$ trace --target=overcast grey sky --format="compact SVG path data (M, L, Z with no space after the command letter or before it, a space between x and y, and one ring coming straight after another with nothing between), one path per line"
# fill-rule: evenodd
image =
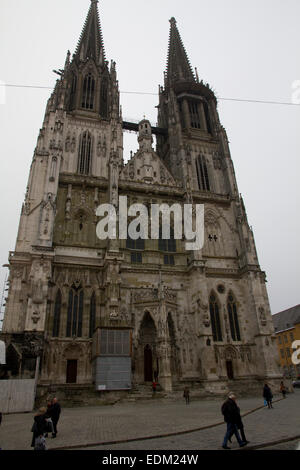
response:
M145 115L151 122L156 122L157 96L128 94L123 92L157 93L159 84L163 84L163 72L166 66L170 17L175 18L192 66L198 69L199 77L212 86L219 98L233 98L287 102L291 103L293 82L300 79L300 0L147 0L114 1L100 0L99 6L106 58L116 60L124 117L139 120ZM269 298L273 314L299 303L300 255L299 185L300 137L300 106L276 105L220 100L218 106L221 122L227 131L239 188L244 198L249 222L253 227L261 268L267 272ZM74 52L91 0L0 0L0 81L9 84L46 86L53 87L57 77L51 70L63 67L67 51ZM0 259L1 265L7 263L8 252L14 249L21 207L24 197L30 165L39 130L42 125L46 102L52 91L46 89L6 88L5 102L0 107L1 150L0 201L1 230ZM136 135L125 134L125 159L129 158L129 151L136 148ZM6 269L0 268L1 293Z

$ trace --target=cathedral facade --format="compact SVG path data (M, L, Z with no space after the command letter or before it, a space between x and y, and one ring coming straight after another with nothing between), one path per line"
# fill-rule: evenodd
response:
M238 188L226 133L220 122L215 94L192 70L174 18L170 19L170 36L167 67L163 86L159 88L158 124L154 128L146 118L138 124L126 122L122 118L116 63L106 61L97 2L92 0L75 53L69 53L48 103L33 158L14 251L9 254L9 290L1 338L5 341L10 377L31 377L39 357L38 386L46 390L57 387L63 390L84 386L100 394L104 391L128 390L156 379L167 393L187 385L213 393L222 393L237 384L241 387L279 380L274 332L266 287L265 273L260 268L253 235ZM127 196L128 205L140 203L148 207L152 204L205 204L204 245L201 250L186 251L185 239L174 239L174 226L169 239L99 239L96 234L98 205L108 203L114 206L119 217L119 196ZM123 157L123 133L126 129L137 131L139 148L125 164ZM153 135L158 145L153 149Z

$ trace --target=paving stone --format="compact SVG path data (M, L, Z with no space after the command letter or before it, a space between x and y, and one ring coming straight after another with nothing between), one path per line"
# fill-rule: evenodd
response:
M76 446L80 448L91 444L108 443L110 444L90 447L86 449L160 449L195 450L220 448L225 431L225 426L220 410L222 403L221 399L192 401L188 406L183 400L175 401L162 399L135 403L120 403L108 406L73 408L63 408L60 420L58 424L58 434L56 439L47 438L47 449ZM251 445L299 434L300 412L300 389L293 394L289 394L287 399L275 403L273 411L264 408L243 418L247 438L251 441ZM4 450L30 450L32 435L30 431L35 413L4 415L0 432L0 447ZM115 445L109 443L121 440L134 439L186 431L218 423L223 423L213 428L186 434L164 438L118 444ZM242 414L264 405L261 396L252 398L242 398L238 401ZM231 448L239 448L235 442ZM278 395L275 399L282 398Z

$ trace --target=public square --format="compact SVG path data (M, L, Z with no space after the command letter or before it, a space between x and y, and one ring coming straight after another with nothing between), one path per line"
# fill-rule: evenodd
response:
M57 439L47 438L47 449L52 450L186 450L222 450L221 446L225 431L225 425L220 410L223 400L218 398L206 400L193 400L186 406L184 399L166 399L154 398L150 400L142 400L135 402L123 402L101 407L63 408L58 427ZM251 442L243 449L293 450L299 447L300 441L300 390L296 389L294 393L289 393L285 400L279 395L274 395L274 409L264 408L262 397L245 398L237 399L242 414L246 437ZM25 413L4 415L0 431L0 447L4 450L31 450L31 429L34 413ZM233 436L231 450L240 449Z

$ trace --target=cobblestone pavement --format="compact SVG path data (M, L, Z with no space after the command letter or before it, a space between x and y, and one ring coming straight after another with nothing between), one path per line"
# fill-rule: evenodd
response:
M164 438L111 445L112 442L182 432L222 423L220 409L223 399L193 401L187 406L183 400L175 401L161 399L152 399L154 400L134 403L120 403L115 405L96 407L74 408L64 408L58 426L58 434L56 439L47 438L47 445L48 449L77 447L79 449L88 445L87 449L174 449L195 450L217 448L222 441L225 429L224 424L206 430ZM293 394L289 394L287 399L276 402L272 411L265 408L250 414L244 418L247 438L254 444L292 436L300 434L300 389ZM4 450L30 450L31 436L31 429L34 413L4 415L0 431L0 447ZM262 406L262 397L238 399L242 414ZM101 442L108 445L98 446ZM236 442L232 447L237 448ZM275 400L281 398L277 396Z
M268 449L287 450L296 449L300 440L300 390L295 393L288 395L288 398L275 403L273 409L264 408L256 411L244 417L243 420L246 437L250 442L245 449L276 441L290 437L298 436L298 440L274 446L265 447ZM183 450L213 450L220 449L226 429L224 423L223 425L187 434L143 441L139 441L106 446L97 446L89 448L95 450ZM231 445L231 449L240 449L234 436ZM244 410L242 400L238 400L243 414Z

